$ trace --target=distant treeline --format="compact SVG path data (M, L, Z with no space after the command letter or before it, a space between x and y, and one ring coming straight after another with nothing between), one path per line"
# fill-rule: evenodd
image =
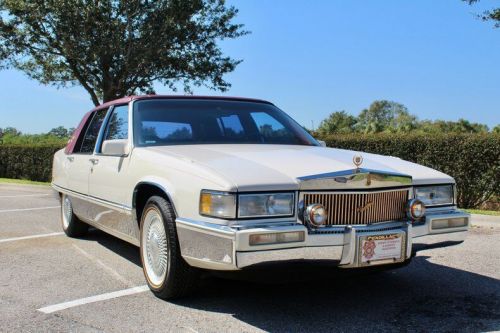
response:
M20 131L12 127L0 128L0 144L12 144L27 145L38 144L42 145L49 144L65 144L73 133L74 128L67 129L62 126L60 126L53 129L46 133L40 134L24 134Z
M344 111L339 111L331 113L327 118L322 121L317 129L312 133L321 136L338 133L344 134L355 133L362 133L366 134L375 133L409 133L407 132L430 134L457 133L465 134L468 133L485 133L490 132L490 130L486 124L472 123L463 119L456 121L432 120L419 120L416 115L411 114L404 105L396 102L385 100L376 100L366 109L362 110L358 116L351 115ZM492 128L491 132L500 133L500 124Z

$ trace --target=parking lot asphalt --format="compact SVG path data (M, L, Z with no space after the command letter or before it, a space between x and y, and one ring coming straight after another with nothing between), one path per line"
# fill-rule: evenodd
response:
M68 332L260 332L395 331L402 332L438 331L447 332L477 332L500 330L500 224L475 221L465 243L452 247L421 251L409 266L387 272L346 271L327 266L297 264L264 270L253 270L231 274L205 274L197 291L188 298L173 302L157 299L145 287L138 248L93 229L86 238L72 239L62 234L57 200L53 198L50 187L0 184L0 332Z

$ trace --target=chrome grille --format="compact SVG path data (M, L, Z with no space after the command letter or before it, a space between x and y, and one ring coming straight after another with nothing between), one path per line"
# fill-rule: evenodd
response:
M326 221L326 225L345 225L368 224L387 221L400 220L406 217L406 206L409 195L409 189L399 189L376 192L360 192L353 193L339 192L303 193L304 208L311 204L322 204L326 209L328 216Z

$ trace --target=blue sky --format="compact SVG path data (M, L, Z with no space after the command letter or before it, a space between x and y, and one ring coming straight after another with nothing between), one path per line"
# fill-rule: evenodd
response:
M356 115L375 99L388 99L402 103L421 119L436 119L455 120L463 118L493 126L500 123L500 30L475 18L474 14L499 5L498 1L484 0L472 7L459 0L450 0L318 1L279 0L237 1L228 1L240 10L237 22L244 23L251 34L222 44L225 54L245 60L235 71L225 77L234 85L225 95L253 97L271 100L306 127L316 126L333 111L343 110ZM58 89L40 85L16 71L0 71L1 90L0 127L13 126L27 133L45 132L60 125L67 127L75 127L83 114L93 106L86 92L82 88ZM216 95L221 94L204 88L194 88L196 94ZM172 93L166 87L157 86L157 93Z

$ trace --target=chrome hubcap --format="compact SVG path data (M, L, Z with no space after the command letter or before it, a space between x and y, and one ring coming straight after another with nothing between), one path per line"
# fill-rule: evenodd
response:
M64 229L67 229L69 227L69 223L71 219L72 215L72 207L70 199L66 196L65 196L62 203L62 211L63 223Z
M151 283L156 286L160 286L163 282L166 276L168 259L168 251L166 234L162 218L158 211L154 209L150 209L146 214L144 221L142 238L143 246L143 259L147 275Z

